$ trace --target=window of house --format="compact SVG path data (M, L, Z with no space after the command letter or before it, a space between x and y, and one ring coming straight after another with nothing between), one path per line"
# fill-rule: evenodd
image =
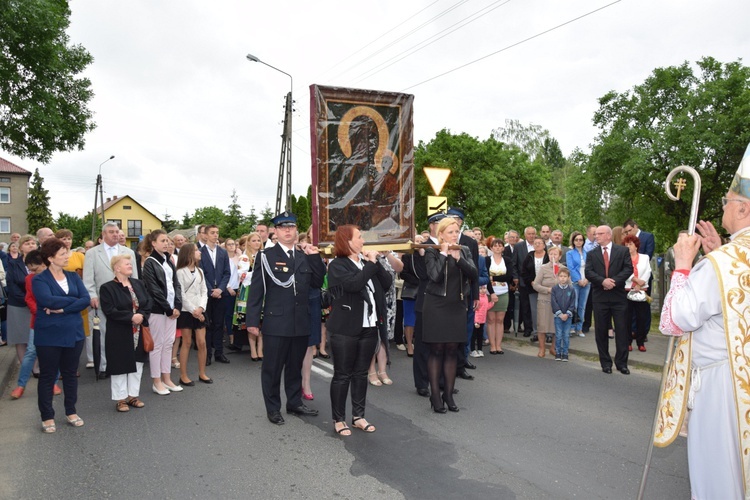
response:
M131 210L132 208L133 207L129 205L125 205L121 208L123 208L123 210Z
M128 230L127 237L138 237L142 235L142 220L128 220L127 225L128 223Z
M122 220L120 219L107 219L107 223L111 223L109 222L117 224L118 228L122 229Z
M0 187L0 203L9 203L11 202L10 195L10 188L8 187Z
M0 177L0 183L9 183L11 182L11 178L7 177Z
M9 234L11 231L10 226L11 228L11 219L8 217L0 217L0 234Z

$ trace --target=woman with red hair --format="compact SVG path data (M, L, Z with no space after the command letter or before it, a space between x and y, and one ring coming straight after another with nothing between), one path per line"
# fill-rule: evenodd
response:
M387 328L386 321L385 290L391 286L392 278L377 258L377 251L363 251L364 240L358 227L350 224L337 228L334 241L334 253L336 257L328 266L329 291L333 297L331 311L327 324L334 364L334 373L330 388L331 401L335 432L343 436L351 436L351 431L346 423L346 398L351 386L352 414L352 425L366 432L374 432L376 428L365 419L365 405L368 382L367 375L370 362L380 345L378 341L383 330Z

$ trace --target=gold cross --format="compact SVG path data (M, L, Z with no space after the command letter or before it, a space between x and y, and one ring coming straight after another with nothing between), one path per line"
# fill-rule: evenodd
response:
M676 198L679 200L680 198L681 192L686 186L686 182L684 178L679 179L673 183L677 190Z

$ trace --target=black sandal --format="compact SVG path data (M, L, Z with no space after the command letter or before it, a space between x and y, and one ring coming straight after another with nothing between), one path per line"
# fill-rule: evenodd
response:
M364 419L364 417L356 417L358 418L353 418L352 423L353 426L365 432L370 433L375 432L375 426L371 424ZM355 423L361 420L365 420L366 424L363 428L355 424Z
M343 421L339 421L341 422L334 422L334 429L337 434L344 436L351 436L351 430L349 426ZM338 423L342 423L343 427L339 429L336 429L336 424ZM350 431L349 432L348 434L341 434L346 431Z

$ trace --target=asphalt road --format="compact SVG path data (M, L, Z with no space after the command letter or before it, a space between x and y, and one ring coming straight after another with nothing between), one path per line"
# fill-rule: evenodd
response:
M659 374L633 369L631 376L602 374L597 363L575 357L568 364L535 357L536 348L507 343L504 355L477 359L476 381L458 381L460 413L434 414L427 399L416 395L412 381L410 360L400 351L393 350L392 387L369 387L367 417L378 429L373 435L357 431L345 439L333 434L328 391L331 364L317 359L313 379L314 401L307 404L322 411L319 417L285 416L287 423L279 428L267 422L260 389L260 363L250 363L248 352L230 355L231 365L213 365L208 369L216 384L186 387L184 392L161 397L151 393L146 371L141 391L146 407L118 415L110 398L109 381L94 382L91 371L81 368L78 411L86 423L82 429L65 425L61 398L56 396L58 433L45 436L41 431L33 380L22 400L9 400L10 385L0 400L0 498L30 499L55 498L218 498L294 499L299 498L373 499L484 498L511 499L631 499L637 496L659 382ZM646 497L656 499L689 498L685 441L681 438L668 449L655 449Z

